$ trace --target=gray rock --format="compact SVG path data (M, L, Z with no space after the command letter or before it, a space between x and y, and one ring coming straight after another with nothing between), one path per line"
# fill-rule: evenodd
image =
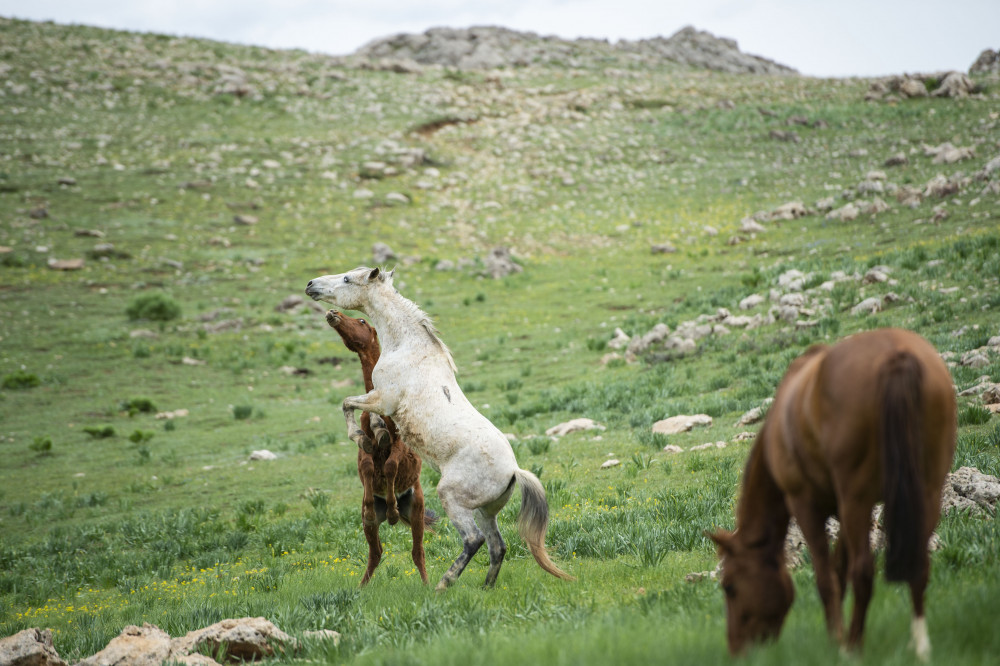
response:
M882 310L882 299L878 297L869 297L854 306L851 310L852 315L873 314Z
M607 342L607 347L616 350L620 350L628 347L631 339L621 328L616 328L614 331L613 338Z
M931 96L939 97L962 98L967 97L975 91L975 85L968 76L960 72L953 71L946 74L941 82L940 86L931 92Z
M761 295L757 294L753 294L746 297L739 302L738 307L742 310L749 310L759 305L765 301L765 298Z
M523 272L523 268L513 260L509 249L505 247L496 247L489 252L484 259L486 274L495 279L499 279L515 273Z
M989 49L985 49L980 54L977 59L970 67L969 74L996 74L1000 73L1000 52Z
M60 658L53 644L51 629L30 628L19 632L11 636L0 639L0 666L66 666L66 662Z
M376 265L383 265L392 260L398 259L396 253L386 244L382 242L377 242L372 245L373 260Z
M640 337L633 337L628 346L628 351L633 354L640 354L645 352L653 345L666 339L671 332L670 327L663 323L658 323L648 332Z
M679 415L671 417L655 422L652 427L653 434L677 434L690 431L695 427L707 427L712 425L712 417L704 414L697 415Z
M561 437L574 432L592 430L592 429L605 430L604 426L588 418L576 418L549 428L545 432L546 436L553 437Z
M946 513L952 510L967 510L973 513L994 512L1000 493L1000 478L985 474L974 468L968 467L962 467L950 474L946 478L942 500L942 513Z

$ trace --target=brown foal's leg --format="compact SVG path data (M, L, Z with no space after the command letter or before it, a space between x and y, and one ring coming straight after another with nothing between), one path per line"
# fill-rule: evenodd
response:
M413 487L413 495L409 517L411 530L412 542L411 556L424 584L429 583L426 568L423 540L425 525L425 508L424 497L421 485L418 480Z

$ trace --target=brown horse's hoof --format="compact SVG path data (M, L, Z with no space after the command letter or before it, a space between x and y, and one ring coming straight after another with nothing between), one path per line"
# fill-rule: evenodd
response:
M375 427L373 431L376 446L384 450L390 450L392 445L391 436L387 428Z
M374 453L374 448L372 440L365 435L363 431L359 429L350 437L366 454L371 455Z

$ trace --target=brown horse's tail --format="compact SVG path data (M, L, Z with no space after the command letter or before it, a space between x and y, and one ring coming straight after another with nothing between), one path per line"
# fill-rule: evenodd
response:
M926 511L921 475L923 453L921 397L922 369L917 358L909 352L898 351L888 358L880 370L878 379L882 403L880 438L883 476L884 522L887 540L885 564L886 579L892 581L911 581L920 572L925 560L927 544L923 540L925 535Z
M515 472L515 478L521 487L522 499L518 522L518 530L537 563L545 571L559 578L570 580L575 579L557 567L549 557L544 542L548 524L548 507L544 489L538 478L529 471L518 468Z

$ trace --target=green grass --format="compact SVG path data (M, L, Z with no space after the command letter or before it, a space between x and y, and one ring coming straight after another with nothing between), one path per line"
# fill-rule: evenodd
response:
M312 646L300 658L332 663L479 663L536 659L554 663L727 662L722 595L713 582L685 583L685 574L714 568L715 553L702 531L731 524L747 444L673 455L662 448L733 440L739 416L772 395L789 362L811 345L879 326L914 328L956 361L998 334L1000 239L996 200L978 180L954 197L893 208L874 217L834 223L820 214L765 224L767 231L731 246L743 218L797 199L808 205L850 189L897 151L910 152L910 165L886 170L889 182L920 188L935 175L972 174L993 157L981 134L996 123L989 101L926 99L892 105L864 103L867 81L734 76L621 62L618 70L531 67L504 72L502 89L483 76L432 70L416 77L348 68L319 55L0 19L6 87L0 117L0 246L0 338L0 636L33 626L51 626L60 655L74 661L98 651L126 625L151 622L175 635L233 616L263 615L291 634L324 627L344 633L339 648ZM383 526L387 557L368 588L357 590L367 550L361 529L355 447L346 437L339 403L362 390L359 366L317 311L276 307L314 276L371 264L376 240L398 253L396 286L431 314L461 369L458 378L471 401L514 441L520 464L541 476L551 507L549 550L579 581L565 583L542 574L515 533L516 498L499 518L510 549L496 590L480 590L488 560L481 552L455 587L440 595L421 585L409 557L409 533ZM945 547L935 554L928 615L935 652L957 663L988 663L1000 646L988 623L999 588L996 519L949 515L940 526ZM751 294L768 295L791 268L803 272L816 295L810 328L779 322L700 339L696 351L682 358L601 362L615 327L632 336L729 309ZM826 640L810 570L796 571L798 597L781 640L749 655L750 664L840 660ZM878 580L864 663L910 663L906 594ZM974 398L962 398L956 464L1000 474L1000 425ZM438 579L461 548L446 518L426 540L430 578ZM510 246L524 271L499 280L481 278L482 258L496 245ZM682 413L712 415L713 426L668 438L651 434L652 422ZM974 161L934 166L918 147L946 142L978 146ZM213 93L222 63L247 71L255 92L241 99ZM825 120L826 128L799 128L797 145L769 138L793 114ZM544 430L581 415L607 427L550 441ZM875 265L888 265L893 283L865 285L851 277L819 292L835 272L861 276ZM952 367L957 386L1000 375L996 354L985 368ZM858 301L892 291L900 298L874 316L851 315ZM394 162L399 175L365 179L360 164L373 159ZM443 515L434 488L439 475L423 466L428 506ZM55 271L48 259L85 258L79 271ZM474 109L476 120L416 129L460 113ZM267 448L279 459L249 463L250 451ZM650 246L670 241L678 252L653 255ZM406 194L411 204L387 205L392 192ZM160 421L156 413L183 409L188 415ZM932 223L934 207L944 202L948 217ZM399 156L417 154L424 162L407 167ZM463 267L436 271L441 259ZM748 314L768 314L770 300ZM622 465L598 469L611 456Z

